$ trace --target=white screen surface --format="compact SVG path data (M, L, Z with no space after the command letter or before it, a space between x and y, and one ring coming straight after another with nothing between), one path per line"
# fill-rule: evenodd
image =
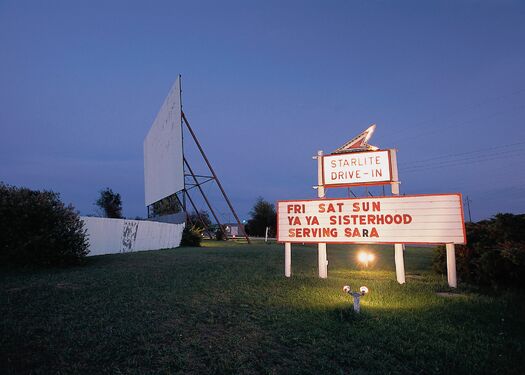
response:
M145 187L145 199L146 207L184 188L182 132L180 76L179 76L170 90L151 127L144 141L144 165Z

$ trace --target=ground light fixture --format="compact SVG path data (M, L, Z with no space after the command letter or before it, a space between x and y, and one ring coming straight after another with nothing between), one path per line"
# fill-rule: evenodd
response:
M365 251L360 251L357 256L357 258L358 262L362 264L366 267L370 266L369 265L369 263L373 262L375 259L375 255L372 253Z
M365 286L361 286L358 293L357 291L354 292L352 291L350 286L346 285L343 288L343 292L347 293L353 297L353 308L356 313L360 313L360 298L364 296L369 293L369 289Z

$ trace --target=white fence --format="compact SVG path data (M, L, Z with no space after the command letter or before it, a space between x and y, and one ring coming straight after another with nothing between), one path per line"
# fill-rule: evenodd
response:
M119 219L114 219L94 217L80 217L84 222L89 241L90 256L97 255L160 249L178 247L180 244L184 224L175 224L147 221Z

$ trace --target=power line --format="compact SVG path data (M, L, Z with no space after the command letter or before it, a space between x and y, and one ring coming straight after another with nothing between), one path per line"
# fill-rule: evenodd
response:
M460 164L464 162L466 163L470 161L497 160L509 156L517 156L525 151L525 149L520 149L516 150L512 150L504 151L497 153L492 153L489 155L482 155L474 156L463 158L431 162L432 163L420 164L423 162L420 162L414 165L403 168L404 171L408 170L424 168L428 168L438 166L456 165Z
M472 160L455 161L451 161L444 163L430 165L424 166L416 166L409 168L404 169L399 172L406 173L410 173L419 171L424 170L447 167L458 166L463 165L478 164L482 162L488 162L494 160L498 160L509 156L506 154L498 157L494 157L490 156L485 158L475 158L477 159L468 158ZM518 150L521 152L525 151L525 150Z
M525 142L519 142L515 143L484 148L467 152L443 155L431 158L421 160L413 162L400 163L400 166L410 166L413 164L417 164L421 163L440 159L444 159L457 156L469 155L479 153L484 153L488 151L501 149L502 148L510 148L521 145L525 145Z

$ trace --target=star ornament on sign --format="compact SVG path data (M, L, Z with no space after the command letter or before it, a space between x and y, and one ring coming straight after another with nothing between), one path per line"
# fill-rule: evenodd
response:
M374 151L379 149L378 147L370 145L367 143L372 136L375 130L376 126L377 125L373 124L364 131L334 151L333 150L333 154L347 153L351 152L366 151Z

